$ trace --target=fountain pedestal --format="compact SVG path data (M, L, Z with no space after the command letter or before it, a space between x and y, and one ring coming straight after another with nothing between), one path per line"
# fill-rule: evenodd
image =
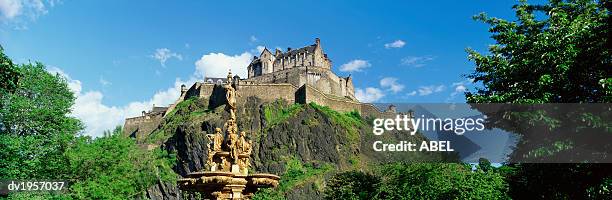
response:
M184 178L178 180L178 185L181 190L185 191L198 192L204 195L204 198L209 199L221 200L232 199L238 199L242 200L251 198L254 192L261 188L277 187L280 179L277 175L261 173L255 174L247 174L248 170L240 170L240 165L234 164L229 167L230 170L226 171L221 167L218 171L216 167L224 165L216 165L210 166L210 171L193 172L189 174ZM221 152L214 155L221 157L230 155L226 152ZM218 160L225 160L227 159L218 158Z

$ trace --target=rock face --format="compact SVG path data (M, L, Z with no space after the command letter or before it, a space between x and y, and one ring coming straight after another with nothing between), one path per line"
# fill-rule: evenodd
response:
M253 147L251 169L257 172L270 173L282 175L287 172L287 164L289 160L295 160L315 169L319 166L333 166L333 171L344 170L359 168L362 163L385 162L388 158L377 154L371 150L371 139L370 126L366 120L327 110L311 105L289 105L285 102L281 101L270 103L263 103L259 98L249 97L244 105L238 106L238 129L247 131L247 135L253 142ZM202 170L206 161L208 139L205 135L213 132L216 127L223 128L223 123L229 116L222 106L214 108L208 106L208 102L197 99L188 99L177 106L173 113L169 113L156 130L148 136L147 142L159 144L164 149L176 155L177 162L174 171L182 177L189 173ZM292 187L282 192L287 199L317 199L323 197L321 186L324 178L328 177L329 173L322 173L316 178L309 178L295 182ZM147 197L154 199L172 199L185 198L189 195L181 193L174 183L161 183L150 188L147 192ZM403 138L390 138L391 141L405 139Z

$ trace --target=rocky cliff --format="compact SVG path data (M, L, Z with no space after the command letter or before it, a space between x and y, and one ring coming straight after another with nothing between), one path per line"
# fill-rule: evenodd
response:
M336 172L352 169L365 169L380 162L440 159L440 155L415 153L382 153L374 152L371 147L373 139L389 142L402 140L422 141L425 137L399 133L392 133L374 137L371 131L370 116L363 117L356 112L341 113L315 104L289 104L281 100L266 104L256 97L248 97L246 103L239 105L237 115L239 130L245 130L253 143L251 171L277 174L282 176L281 186L273 190L264 191L279 198L296 199L319 199L323 197L322 192L325 186L325 179ZM178 175L183 176L191 172L202 170L206 160L208 139L205 135L212 132L217 127L222 128L225 121L229 117L223 106L212 107L204 100L193 98L184 101L165 117L159 126L144 139L138 142L158 145L176 156L176 165L174 169ZM195 198L198 194L185 194L180 192L173 183L161 183L148 189L147 196L152 199L164 199Z

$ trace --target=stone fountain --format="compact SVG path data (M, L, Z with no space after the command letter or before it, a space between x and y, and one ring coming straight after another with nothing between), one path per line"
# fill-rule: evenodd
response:
M246 132L242 131L238 132L236 117L236 90L232 84L232 75L229 71L226 84L222 86L226 89L226 109L230 112L230 117L224 125L225 131L224 135L221 128L216 128L214 134L206 134L209 140L207 161L205 167L205 171L194 172L190 173L185 177L178 180L178 185L181 190L201 193L205 199L225 200L230 199L246 200L251 199L252 195L260 188L277 187L280 177L272 174L249 174L252 141L246 139Z

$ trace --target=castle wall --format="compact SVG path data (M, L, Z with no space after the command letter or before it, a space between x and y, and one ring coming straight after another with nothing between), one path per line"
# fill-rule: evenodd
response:
M347 100L344 98L328 95L324 93L309 85L305 85L299 89L296 95L298 98L299 103L308 103L313 102L317 104L327 106L334 110L341 112L347 112L356 111L362 114L362 108L361 103L353 101Z
M238 103L246 102L246 98L253 96L258 98L265 102L271 102L277 99L284 99L291 103L295 103L295 92L297 88L291 84L284 83L274 84L265 84L242 81L236 86L238 95L237 99ZM195 96L209 101L209 106L214 107L225 104L225 89L220 85L196 83L187 93L185 98L189 98Z
M297 88L291 84L286 84L280 83L282 84L251 84L253 85L245 84L239 84L237 87L237 92L239 96L238 101L242 101L245 102L247 97L254 96L259 98L265 102L270 102L274 101L278 99L284 99L291 103L295 103L295 92Z
M358 111L362 116L370 116L379 117L391 114L380 111L371 104L366 104L355 101L342 96L338 96L321 91L317 87L310 84L304 84L299 89L294 85L290 83L259 83L254 81L244 80L236 83L237 97L237 104L246 104L247 98L252 97L258 98L264 102L272 102L278 99L283 99L290 103L301 103L303 104L313 102L330 108L340 112ZM197 82L190 88L172 105L168 109L166 113L171 112L177 104L186 99L194 97L200 98L208 102L211 109L226 104L226 92L222 85ZM143 140L149 134L157 128L163 119L164 115L163 112L143 116L126 119L124 126L124 134L134 138L139 141ZM333 81L327 76L322 76L321 80L315 81L320 84L322 80L328 83ZM306 82L307 76L299 76L298 80ZM343 80L349 80L340 78L334 84L341 85Z
M334 110L341 112L348 112L355 111L359 112L362 116L366 117L387 118L393 118L395 115L395 113L389 113L380 111L379 109L372 104L366 103L362 103L354 101L347 100L344 98L337 97L332 95L328 95L309 85L305 85L296 91L296 103L301 103L303 104L313 102L319 105L327 106Z
M164 114L160 113L155 115L148 115L130 118L126 119L123 127L123 131L124 135L135 138L138 141L142 141L148 135L144 135L150 133L158 127L161 122Z
M289 83L297 87L300 87L307 83L324 93L342 97L348 96L350 99L355 100L354 91L352 84L352 79L345 83L345 79L337 76L331 71L327 69L318 67L307 67L301 66L290 69L262 75L250 78L246 80L247 82L264 83Z

